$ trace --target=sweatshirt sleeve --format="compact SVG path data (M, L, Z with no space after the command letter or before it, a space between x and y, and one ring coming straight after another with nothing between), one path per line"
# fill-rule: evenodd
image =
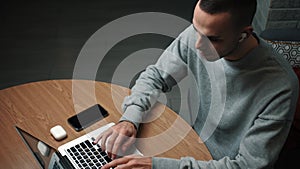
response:
M247 135L242 143L241 143L239 152L237 156L232 159L227 156L217 160L204 161L198 160L192 157L182 157L180 160L167 158L153 157L152 165L153 165L152 169L187 169L185 168L194 169L236 169L247 168L252 169L271 168L277 158L277 156L281 150L283 141L286 137L286 133L288 133L290 122L279 122L267 120L259 119L256 123L254 127ZM270 123L274 123L268 126L274 128L271 130L266 128Z
M170 169L168 168L177 169L187 169L185 168L194 169L236 169L247 168L252 169L271 168L274 161L275 157L281 149L280 141L279 143L278 140L284 138L282 137L273 140L268 138L256 138L251 141L254 137L249 137L248 140L241 144L242 147L239 154L233 159L227 156L217 160L204 161L198 160L192 157L184 157L179 160L175 159L163 158L157 157L153 157L152 165L153 165L152 169ZM269 132L271 133L262 133L260 135L267 134L273 138L275 133ZM249 145L245 145L246 142Z
M187 74L187 65L183 58L186 54L187 46L182 38L187 36L182 36L183 32L171 44L163 53L160 57L155 65L151 65L147 67L145 71L141 73L140 77L137 80L131 91L131 95L126 97L125 98L122 107L124 113L120 120L121 121L125 120L134 123L138 129L140 123L142 123L143 118L145 115L151 108L157 100L161 93L170 91L172 87L184 78Z

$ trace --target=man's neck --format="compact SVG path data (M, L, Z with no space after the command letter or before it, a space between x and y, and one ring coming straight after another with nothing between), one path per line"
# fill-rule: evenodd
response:
M257 44L259 44L257 39L252 35L251 35L241 43L240 44L236 51L230 55L225 57L223 57L227 60L232 61L236 61L241 59L245 56L255 48L259 45Z

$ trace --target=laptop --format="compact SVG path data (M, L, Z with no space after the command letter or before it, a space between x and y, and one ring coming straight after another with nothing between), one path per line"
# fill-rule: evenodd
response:
M99 144L93 145L92 143L94 139L101 133L109 128L114 125L114 123L110 123L103 126L84 135L62 145L58 147L58 151L54 148L33 136L28 133L20 128L16 127L17 130L24 142L32 153L34 157L37 161L42 169L85 169L89 168L91 169L96 168L100 168L107 163L111 161L106 152L102 151L102 150ZM129 154L137 154L142 155L138 149L134 148L127 152Z

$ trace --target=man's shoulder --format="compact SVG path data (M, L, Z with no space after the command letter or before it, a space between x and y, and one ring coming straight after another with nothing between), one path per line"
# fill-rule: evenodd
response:
M194 29L192 24L190 25L184 30L180 33L178 37L180 40L189 41L196 41L197 39L196 40L197 36L196 37L197 33Z
M290 86L292 88L298 88L299 84L298 83L298 79L292 67L289 62L285 59L285 57L277 52L265 41L261 41L261 44L260 44L265 51L268 56L268 61L266 66L270 66L273 70L274 74L276 73L276 76L273 83L281 83L284 85Z

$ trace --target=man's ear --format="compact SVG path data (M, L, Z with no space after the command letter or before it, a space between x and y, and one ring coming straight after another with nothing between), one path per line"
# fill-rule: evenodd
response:
M241 42L248 38L252 33L253 31L253 27L252 26L249 26L245 27L242 31L241 36L239 40L239 42Z
M245 33L242 33L240 38L239 41L240 43L246 39L246 38L250 36L248 34L244 32Z
M253 30L254 30L252 26L248 26L244 28L242 32L247 34L247 38L248 37L252 34Z

